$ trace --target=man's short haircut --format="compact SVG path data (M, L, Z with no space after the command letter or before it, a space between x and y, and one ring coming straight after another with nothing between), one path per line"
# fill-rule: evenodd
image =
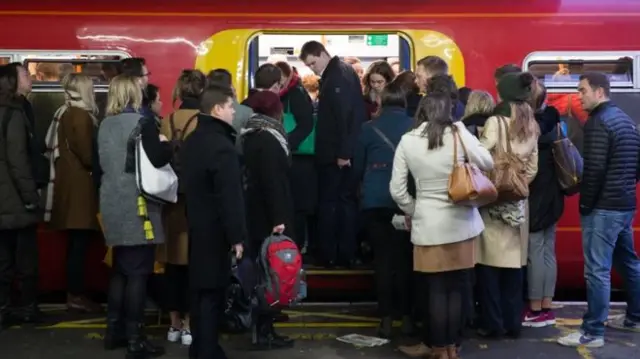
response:
M441 58L437 56L427 56L418 61L417 65L425 69L430 75L448 74L448 64Z
M216 84L209 84L202 94L200 98L200 111L206 114L210 114L215 106L221 106L228 102L234 96L232 91L230 87L223 86Z
M121 61L122 69L122 73L129 76L136 77L141 77L145 76L143 68L146 64L145 59L137 57L135 58L126 58Z
M510 73L518 73L522 72L522 68L514 64L507 64L497 68L494 73L494 78L497 82L503 75Z
M587 81L589 85L594 91L600 88L604 90L605 96L610 97L610 82L608 77L604 73L596 72L589 72L582 74L579 78L580 81L585 80Z
M260 89L268 89L280 81L282 76L282 72L279 67L269 63L265 63L258 68L255 74L254 78L255 88Z
M458 100L458 90L454 80L452 76L445 74L439 74L430 78L427 84L426 90L426 94L428 95L436 93L441 93L448 94L449 96L454 102Z
M232 87L232 75L228 70L219 68L220 69L215 69L209 72L207 76L209 83L223 85L228 87Z
M304 62L308 56L313 55L311 56L319 57L323 53L329 54L328 52L323 44L317 41L307 41L302 47L300 51L299 59Z

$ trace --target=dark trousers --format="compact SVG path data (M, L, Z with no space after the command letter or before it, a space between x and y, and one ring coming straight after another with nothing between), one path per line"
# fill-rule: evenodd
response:
M318 208L318 250L325 261L334 261L348 262L354 259L357 251L356 234L356 220L357 210L355 192L356 184L351 167L340 168L335 164L319 165L318 170L318 185L319 189Z
M19 281L21 289L21 300L20 306L26 306L36 304L38 289L38 255L37 228L33 226L21 229L5 230L0 231L0 307L8 305L10 300L12 282L17 277Z
M166 263L165 270L166 291L165 293L166 307L168 311L174 311L183 314L187 314L189 310L189 304L188 269L188 265L177 265Z
M500 334L506 332L513 335L519 334L521 329L523 305L522 290L523 280L522 269L518 268L501 268L482 265L477 265L476 268L480 309L479 327L484 330L491 333Z
M315 240L317 228L316 223L316 219L315 215L312 215L305 212L296 212L295 217L295 223L296 243L301 250L307 242L307 249L309 253L317 242Z
M113 246L113 266L109 285L107 314L108 328L122 327L124 323L130 341L140 340L141 331L144 321L144 314L147 296L148 279L153 272L155 245L141 245L139 246Z
M71 229L68 233L67 260L67 288L69 293L73 295L80 295L84 293L85 289L84 281L85 279L85 260L87 257L87 253L93 233L91 230Z
M403 315L412 315L412 296L411 292L413 273L413 257L412 253L413 247L410 241L410 232L396 230L390 222L394 214L394 209L382 208L366 209L363 213L366 227L367 237L373 246L374 256L374 268L375 272L379 313L381 317L391 316L396 312Z
M189 349L189 355L190 359L226 359L227 357L219 343L219 327L224 308L224 291L216 289L201 289L191 291L191 331L193 338L193 342Z
M416 285L419 301L415 304L420 306L419 311L422 318L423 328L422 339L423 343L430 347L442 347L461 344L462 334L468 312L465 300L472 292L470 277L472 269L464 269L452 271L433 273L424 273L416 272Z

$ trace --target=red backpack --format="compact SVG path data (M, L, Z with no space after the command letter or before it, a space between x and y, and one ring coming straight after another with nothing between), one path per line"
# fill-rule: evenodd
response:
M305 296L304 289L300 286L304 286L303 279L302 256L295 242L289 237L279 234L274 234L264 240L258 259L258 282L259 294L267 305L271 307L287 307Z

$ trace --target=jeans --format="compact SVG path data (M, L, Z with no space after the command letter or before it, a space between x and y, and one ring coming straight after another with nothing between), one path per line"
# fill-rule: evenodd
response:
M604 337L604 323L607 319L609 313L611 283L611 270L613 265L625 281L628 293L627 318L635 322L640 322L640 261L634 248L632 222L636 211L617 211L596 209L591 214L581 217L582 237L585 265L584 269L586 282L588 308L583 318L582 331L593 337Z

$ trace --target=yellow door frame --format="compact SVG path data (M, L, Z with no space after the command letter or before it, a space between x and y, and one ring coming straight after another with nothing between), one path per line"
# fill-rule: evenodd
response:
M410 61L413 69L417 60L430 55L440 56L448 63L450 72L459 87L465 86L465 69L464 60L461 50L451 38L437 31L408 29L402 30L385 28L373 30L369 29L328 29L324 31L304 29L232 29L224 30L212 35L209 39L202 43L203 50L196 59L195 68L207 73L215 68L223 68L231 72L233 84L237 94L242 98L246 97L248 93L248 72L249 60L247 56L249 45L255 37L266 34L293 35L317 34L330 35L379 34L397 34L406 40L410 46Z

